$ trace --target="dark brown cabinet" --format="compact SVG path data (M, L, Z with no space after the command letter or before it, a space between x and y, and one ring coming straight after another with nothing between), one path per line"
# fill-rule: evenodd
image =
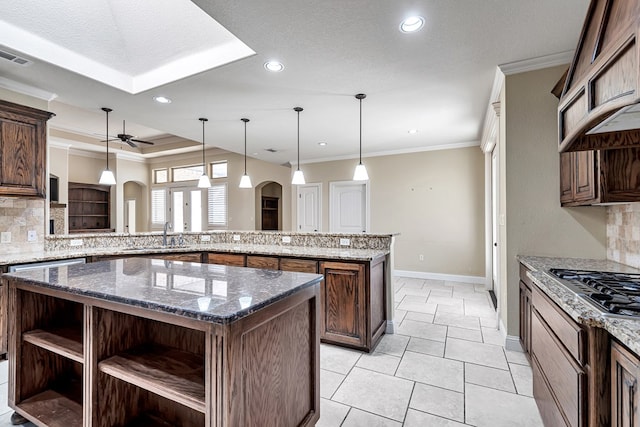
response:
M638 406L640 402L638 391L638 380L640 377L640 359L620 344L612 340L611 347L611 425L619 427L640 427L640 413L638 413Z
M526 274L527 269L521 265L520 268L520 275L521 279L519 285L520 311L520 323L519 327L520 337L520 342L526 354L530 357L531 341L531 287L532 285Z
M246 267L262 269L266 269L279 270L279 261L277 257L262 256L252 255L247 255L246 262Z
M103 232L110 232L115 230L110 227L110 186L69 182L68 200L68 220L70 233Z
M261 202L262 226L262 230L278 230L279 203L279 199L275 197L262 196Z
M207 253L207 262L210 264L218 264L230 266L234 266L245 267L245 254L217 253Z
M640 201L640 148L625 148L623 149L611 150L570 152L560 154L560 198L562 206L575 206L617 202L633 202Z
M54 115L48 112L0 100L0 196L12 196L46 198L46 121Z
M354 263L327 261L320 263L320 274L324 274L324 280L321 286L321 341L351 347L369 352L373 350L384 332L386 324L384 279L384 262L380 261L370 263Z

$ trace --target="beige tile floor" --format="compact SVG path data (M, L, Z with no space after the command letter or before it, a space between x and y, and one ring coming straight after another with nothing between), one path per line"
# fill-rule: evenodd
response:
M385 335L373 353L368 354L328 345L321 345L321 417L317 427L384 427L400 426L411 427L500 426L536 427L542 424L532 393L531 369L523 353L504 350L500 333L496 327L496 316L486 292L478 285L406 278L395 278L395 292L397 334ZM0 363L0 427L10 427L11 410L7 405L7 361Z

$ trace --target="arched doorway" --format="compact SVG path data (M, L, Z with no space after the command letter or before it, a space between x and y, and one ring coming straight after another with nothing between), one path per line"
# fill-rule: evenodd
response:
M270 181L266 181L257 185L255 193L256 201L255 230L282 230L282 185L276 182Z

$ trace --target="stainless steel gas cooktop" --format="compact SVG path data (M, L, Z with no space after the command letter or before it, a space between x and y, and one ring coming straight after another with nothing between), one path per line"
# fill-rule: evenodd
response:
M640 274L592 271L559 269L549 269L550 273L560 279L568 287L605 314L611 314L623 317L640 317Z

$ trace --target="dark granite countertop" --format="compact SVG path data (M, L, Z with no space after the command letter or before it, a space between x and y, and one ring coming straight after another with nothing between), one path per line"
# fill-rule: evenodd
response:
M549 268L560 268L584 270L640 273L640 270L609 260L604 260L526 256L517 257L521 263L531 270L528 275L540 289L559 305L564 311L578 323L602 328L606 330L613 336L637 354L640 355L640 319L611 317L601 314L585 301L548 272Z
M4 274L4 278L18 278L30 285L50 288L77 295L101 299L220 324L227 324L244 317L259 309L295 293L300 290L320 283L322 276L315 274L279 271L142 258L127 258L116 260L69 266L44 268Z

